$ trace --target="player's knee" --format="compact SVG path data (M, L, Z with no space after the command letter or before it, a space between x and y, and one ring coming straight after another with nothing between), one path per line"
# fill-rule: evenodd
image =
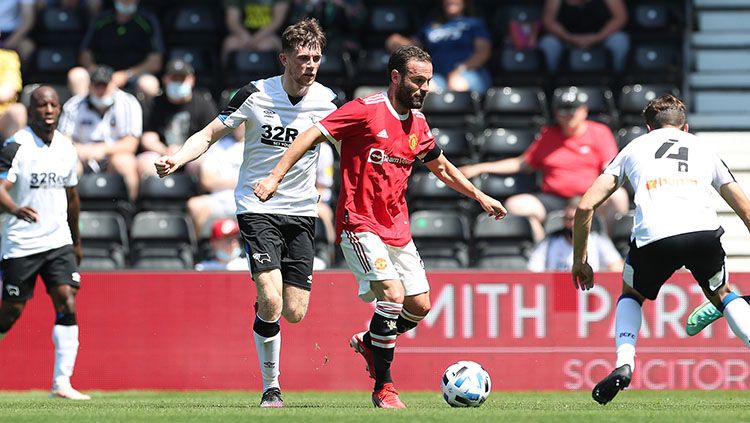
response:
M269 319L276 319L281 314L282 310L283 301L281 295L268 295L258 299L258 313L261 317Z
M282 314L287 322L292 323L297 323L301 322L304 318L307 311L307 307L293 307L287 308L285 307Z

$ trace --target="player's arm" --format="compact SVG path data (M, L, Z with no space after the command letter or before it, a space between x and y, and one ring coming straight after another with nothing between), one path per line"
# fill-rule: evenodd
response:
M155 162L156 171L159 177L164 177L173 173L187 163L198 158L207 151L209 147L217 141L231 132L233 128L227 126L218 118L216 118L202 129L188 138L178 151L170 156L163 156Z
M32 223L37 221L38 215L35 209L25 206L19 206L12 198L9 192L14 185L14 183L6 179L0 179L0 206L4 212L7 212L15 216L19 219Z
M588 238L591 228L594 212L604 201L612 195L618 187L617 179L614 175L605 173L599 176L583 196L576 210L573 232L573 243L574 253L572 273L574 285L582 290L587 290L593 287L593 271L587 261Z
M457 168L440 152L436 158L429 160L429 152L425 158L425 166L442 181L451 188L460 193L479 202L484 211L497 219L503 218L508 213L503 205L497 200L488 196L470 182L458 168Z
M67 216L67 221L70 231L77 263L80 264L82 256L79 227L80 199L76 186L66 187L66 194L68 203Z
M750 201L741 187L737 182L729 182L721 186L719 191L721 196L740 218L748 229L750 230Z
M254 186L254 194L262 201L266 201L273 196L278 186L292 166L309 150L316 145L323 142L328 138L316 126L312 126L297 137L292 143L268 176Z

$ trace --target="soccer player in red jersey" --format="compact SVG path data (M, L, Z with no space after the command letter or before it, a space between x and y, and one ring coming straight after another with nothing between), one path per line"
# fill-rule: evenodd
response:
M394 387L390 371L397 336L415 327L430 310L429 286L421 260L411 237L405 194L414 161L420 160L440 179L453 189L479 202L484 211L498 219L507 215L503 205L474 186L443 154L433 137L423 114L416 109L421 108L432 78L432 64L430 55L416 46L403 46L391 55L388 66L390 82L387 92L350 101L297 137L268 176L254 187L254 191L261 201L270 199L289 169L315 144L330 140L340 151L341 190L336 214L337 238L347 263L359 283L359 296L366 302L376 301L376 307L368 331L353 335L350 345L365 357L370 375L376 380L372 399L375 406L382 408L406 408Z

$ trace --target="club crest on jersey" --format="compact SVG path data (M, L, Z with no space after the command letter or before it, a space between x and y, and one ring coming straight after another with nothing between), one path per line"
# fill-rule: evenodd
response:
M270 257L268 253L254 253L252 256L254 260L261 264L265 262L269 262L270 264Z
M374 267L378 270L384 270L387 266L387 261L383 258L377 258L374 263Z
M371 147L368 157L368 161L372 163L378 164L382 164L385 157L385 153L382 149L372 148Z
M409 137L409 146L411 150L415 150L418 144L418 139L416 135L412 134L410 134Z

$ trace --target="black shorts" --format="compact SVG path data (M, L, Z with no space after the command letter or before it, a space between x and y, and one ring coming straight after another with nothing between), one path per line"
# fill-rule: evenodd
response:
M307 290L311 290L313 267L315 218L311 217L270 214L243 213L237 215L244 246L248 259L251 274L258 272L276 269L281 269L283 283L293 285Z
M31 255L22 257L5 259L0 262L0 271L2 272L3 300L25 301L32 298L37 276L41 277L48 291L57 285L69 285L80 288L80 275L77 269L73 245L66 245L62 247Z
M684 266L690 271L701 287L709 292L714 292L726 282L727 278L724 266L725 260L725 253L719 239L724 232L721 227L716 230L686 233L662 239L638 248L632 240L623 273L623 278L626 283L648 299L652 300L656 298L661 287L674 272Z

